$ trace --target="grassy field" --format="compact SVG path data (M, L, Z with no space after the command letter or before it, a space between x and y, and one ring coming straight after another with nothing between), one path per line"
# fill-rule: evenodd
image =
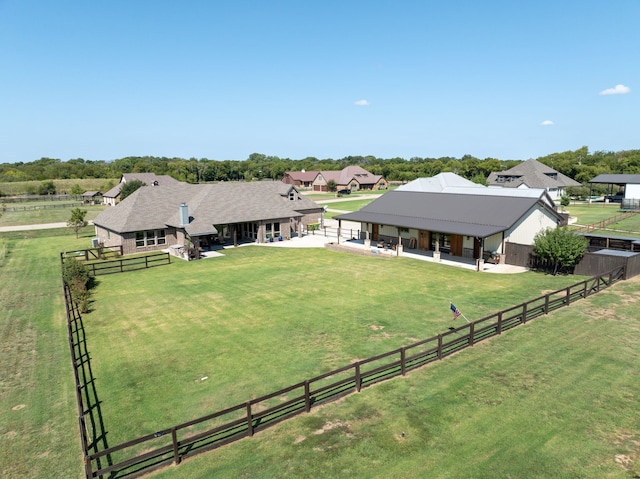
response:
M72 209L79 208L87 210L87 214L86 218L88 221L92 220L102 211L108 207L103 205L85 205L63 208L43 209L20 211L5 211L0 217L0 226L30 225L35 224L48 223L65 222L70 218ZM41 203L42 204L51 205L51 202Z
M106 386L100 388L107 421L113 428L111 440L125 440L225 408L362 359L438 334L451 325L449 298L472 320L533 297L544 290L559 289L578 280L570 277L551 277L531 272L515 276L493 275L490 280L472 271L403 258L377 259L320 249L288 249L251 246L225 251L225 256L193 263L176 262L170 266L136 273L100 277L92 314L86 315L86 334L91 338L94 372ZM204 384L197 380L205 375L209 378Z
M452 300L471 320L579 279L529 273L512 276L490 275L406 259L369 258L321 250L298 250L250 246L226 251L224 257L100 278L92 313L85 316L90 351L110 444L249 399L307 377L445 330L453 324L447 301ZM639 474L640 428L636 413L640 390L638 279L618 284L610 290L409 375L373 387L227 447L188 460L152 476L166 478L251 477L451 477L630 478ZM59 251L85 246L93 231L90 227L79 240L64 230L1 234L8 246L1 272L0 309L11 312L0 320L3 348L2 369L9 372L0 389L0 477L81 477L81 468L72 380L59 287Z
M282 424L255 437L198 457L153 476L164 479L203 479L211 477L286 478L290 477L427 478L634 478L640 473L640 427L637 414L637 399L640 392L637 305L634 297L640 282L636 279L601 295L561 311L398 380L380 384L306 416ZM634 310L625 313L625 305Z
M584 225L589 225L615 216L620 213L620 205L616 204L592 203L594 204L573 204L566 207L566 211L573 217L577 217L577 224Z
M92 233L92 227L77 241L75 235L64 229L33 232L0 233L0 243L5 245L5 258L0 263L0 366L0 476L4 479L49 477L54 478L79 478L82 470L82 460L78 436L73 378L69 357L64 309L61 293L59 250L77 248L88 243L87 233Z
M104 193L114 186L119 182L119 178L113 179L63 179L45 180L54 182L57 194L69 193L74 185L78 185L86 191L100 191ZM22 181L20 182L0 182L0 194L7 196L11 196L24 195L31 191L37 191L44 181Z

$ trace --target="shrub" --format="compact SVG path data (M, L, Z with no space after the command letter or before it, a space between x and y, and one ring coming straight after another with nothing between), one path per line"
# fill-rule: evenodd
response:
M90 288L92 280L86 267L74 258L70 258L63 263L62 270L62 274L63 280L70 290L72 300L75 302L82 313L88 312L89 308Z
M573 268L582 257L587 249L588 243L586 238L576 234L565 228L546 229L546 230L535 235L534 243L534 252L537 257L543 260L548 261L553 268L553 276L562 268L568 269Z

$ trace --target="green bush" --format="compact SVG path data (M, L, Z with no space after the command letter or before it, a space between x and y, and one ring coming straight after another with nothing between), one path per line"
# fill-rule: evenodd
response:
M70 258L63 263L62 270L62 276L65 283L69 288L72 299L78 306L81 312L85 313L89 311L90 288L92 281L87 268L81 263L74 258Z
M540 233L536 234L534 241L534 254L539 258L547 262L552 266L554 276L561 269L569 269L574 267L584 254L588 245L588 240L583 236L578 235L571 231L565 228L557 228L553 229L547 229Z

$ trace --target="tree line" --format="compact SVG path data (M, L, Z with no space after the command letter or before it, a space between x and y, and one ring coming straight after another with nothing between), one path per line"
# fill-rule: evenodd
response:
M205 158L175 158L147 156L127 157L111 161L75 159L64 161L52 158L42 158L32 162L0 163L0 182L33 181L43 181L57 179L118 178L125 173L152 173L171 176L178 180L193 183L243 180L247 181L269 179L280 180L286 171L338 170L351 165L358 165L375 174L384 176L388 181L406 182L421 177L430 177L442 172L453 172L472 181L483 184L490 173L509 169L524 160L502 160L495 158L480 159L473 156L429 158L413 157L409 159L399 158L378 158L374 156L349 156L339 159L320 159L313 157L298 159L281 158L253 152L246 160L213 160ZM589 152L587 146L576 150L550 154L536 159L586 186L588 181L599 174L611 173L640 174L640 150L630 150L614 152L606 151Z

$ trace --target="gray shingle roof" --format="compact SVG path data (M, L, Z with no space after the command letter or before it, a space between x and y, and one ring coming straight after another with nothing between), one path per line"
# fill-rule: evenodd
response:
M154 182L158 182L158 185L165 186L180 184L181 182L168 175L157 175L154 173L127 173L122 175L120 183L119 183L104 194L103 197L114 198L118 196L124 183L135 180L141 181L147 185L153 185Z
M201 185L191 185L183 183L167 186L146 186L137 190L117 205L101 212L94 220L94 224L120 233L163 228L167 226L180 226L179 205L186 202L191 220L185 230L192 235L213 233L213 225L227 224L283 218L301 217L305 211L319 211L321 207L308 198L301 195L290 185L279 182L256 182L254 183L225 183ZM289 199L289 193L292 189L296 193L294 202Z
M507 170L499 172L491 172L486 181L490 185L515 188L523 184L531 188L546 188L544 189L573 186L581 186L581 184L565 175L533 159L529 159ZM499 176L518 177L512 181L504 182L498 182ZM548 175L556 175L554 178Z
M364 207L360 211L336 216L337 219L387 225L453 234L484 237L509 229L533 207L538 203L550 211L554 211L541 198L529 197L478 195L431 192L397 191L387 193Z

